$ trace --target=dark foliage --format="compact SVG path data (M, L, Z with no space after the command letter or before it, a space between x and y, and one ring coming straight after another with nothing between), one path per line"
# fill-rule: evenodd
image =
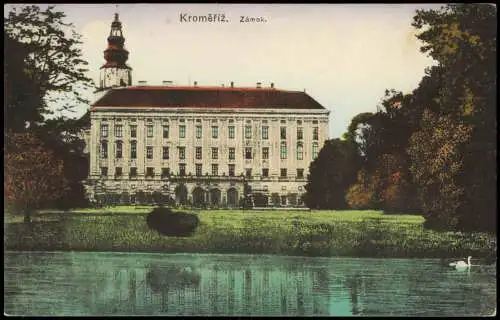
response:
M190 236L196 229L200 220L197 215L183 212L175 212L168 208L164 207L156 207L147 217L147 223L150 229L155 230L164 235L181 237Z

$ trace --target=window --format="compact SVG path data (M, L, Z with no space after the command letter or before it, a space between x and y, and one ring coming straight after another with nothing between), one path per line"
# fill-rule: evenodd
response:
M286 127L280 127L280 138L282 139L286 139Z
M197 160L201 160L202 158L202 147L196 147L195 150L195 155Z
M108 174L108 168L106 167L101 167L101 176L106 177Z
M169 147L163 147L162 157L164 160L169 159Z
M123 145L122 141L116 141L116 153L115 155L117 159L121 159L123 155Z
M280 159L287 159L287 148L285 140L284 142L283 140L280 144Z
M245 169L245 172L246 178L251 178L252 176L252 169Z
M202 138L202 126L200 125L196 125L196 138L198 139Z
M212 138L218 138L218 126L212 126Z
M100 150L101 158L106 159L108 156L108 144L106 140L102 140Z
M152 146L148 146L147 145L146 150L147 159L153 159L153 148Z
M108 137L108 128L109 130L108 124L101 124L101 137L106 138L104 137Z
M284 194L282 197L281 195L281 204L282 206L286 206L287 202L287 198Z
M252 148L250 147L245 147L245 159L252 159Z
M179 160L184 160L185 158L185 147L178 147L179 155Z
M269 175L269 169L267 168L263 168L262 171L262 177L268 177Z
M282 124L286 124L286 120L281 120L280 123Z
M131 138L136 138L137 136L137 126L135 125L130 125L130 134Z
M131 159L136 159L137 157L137 141L133 140L135 141L131 141Z
M246 125L245 128L245 139L251 139L251 125Z
M218 164L212 164L212 176L218 176Z
M186 172L186 164L179 164L179 175L181 176L185 176Z
M313 130L313 140L318 140L318 127L314 127Z
M297 120L297 125L301 125L302 124L302 120Z
M181 138L185 138L186 134L186 126L184 125L180 125L179 128L179 137Z
M229 164L228 167L228 175L231 176L235 176L235 165L233 164Z
M301 179L304 178L304 169L297 169L297 178Z
M269 147L263 147L262 150L262 159L269 159Z
M268 139L269 127L267 126L262 126L262 139L268 140L266 139Z
M115 136L118 137L122 137L123 133L123 126L121 125L115 125Z
M163 138L169 138L169 125L163 125Z
M148 125L146 126L147 132L147 137L153 137L153 125Z
M297 140L302 140L303 138L303 128L301 127L297 127Z
M218 158L218 148L216 147L212 147L212 158L213 160L217 160Z
M164 178L169 176L170 174L170 169L168 168L162 168L161 177Z
M195 166L196 172L196 176L202 176L202 164L196 164Z
M318 154L318 145L315 141L312 146L312 155L313 159L317 159L316 158Z
M230 126L228 127L229 139L234 139L235 137L235 128L234 126Z
M121 177L123 173L122 170L122 168L120 167L116 167L115 170L115 177Z
M149 177L153 177L154 175L154 168L152 167L147 167L146 170L146 176Z
M133 178L137 177L137 168L135 167L131 167L130 169L130 173L129 171L130 178Z
M229 149L229 160L235 160L235 148L231 147Z
M297 145L297 160L303 160L303 146L302 142L298 142Z
M280 171L280 176L283 177L287 177L287 169L285 168L281 168Z

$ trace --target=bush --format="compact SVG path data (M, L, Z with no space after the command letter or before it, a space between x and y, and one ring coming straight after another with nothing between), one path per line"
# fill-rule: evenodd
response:
M159 207L152 210L152 211L147 217L147 223L149 228L167 236L189 236L195 231L199 221L198 215L181 212L176 212L164 207Z

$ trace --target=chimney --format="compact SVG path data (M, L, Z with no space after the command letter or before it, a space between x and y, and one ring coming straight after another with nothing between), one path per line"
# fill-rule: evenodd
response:
M172 81L162 81L163 85L172 85Z
M274 83L271 83L270 86L272 88L274 88Z
M196 87L198 83L196 82L198 81L194 81L193 85L195 86L193 87Z
M146 85L147 83L147 81L138 81L138 84L141 85Z
M230 83L231 88L235 87L234 86L234 82L232 80Z
M261 88L261 82L257 82L256 86L257 88Z

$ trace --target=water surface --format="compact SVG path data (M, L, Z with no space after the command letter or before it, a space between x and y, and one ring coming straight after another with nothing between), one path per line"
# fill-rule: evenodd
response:
M387 315L404 316L475 316L492 314L496 309L496 267L472 267L471 271L460 272L443 266L435 259L397 259L319 258L258 255L176 254L61 252L6 252L4 266L4 312L10 315L60 316L65 315L136 315L305 316L337 316L354 315L377 316Z

